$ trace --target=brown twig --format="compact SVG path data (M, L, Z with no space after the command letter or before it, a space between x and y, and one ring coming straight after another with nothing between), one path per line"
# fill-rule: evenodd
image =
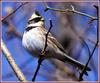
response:
M73 9L58 9L49 7L46 3L44 3L45 7L46 7L44 11L46 11L51 10L60 12L65 13L71 12L74 13L84 16L88 17L92 19L92 22L94 20L98 20L98 18L85 13L77 11L75 9L71 4L71 8Z
M91 53L87 62L85 66L80 74L79 79L79 81L82 81L84 73L85 72L90 60L92 57L95 51L97 46L98 46L99 38L99 29L98 24L99 26L99 21L98 19L97 30L97 41L93 49L92 53ZM97 13L97 17L99 17L98 12L98 7L96 5ZM95 7L95 6L94 5L94 7Z
M33 83L35 80L37 75L41 65L44 59L44 54L45 56L46 49L48 45L47 46L47 41L49 33L52 27L52 20L50 18L50 27L48 31L45 36L45 43L44 47L41 52L40 57L38 61L38 65L36 69L35 73L32 79Z
M19 68L12 57L6 46L3 41L3 39L1 42L2 50L7 60L15 73L15 74L20 81L25 82L27 81L24 75Z
M1 20L3 22L10 16L13 14L19 9L23 6L29 2L24 2L26 3L23 3L11 13L9 14Z

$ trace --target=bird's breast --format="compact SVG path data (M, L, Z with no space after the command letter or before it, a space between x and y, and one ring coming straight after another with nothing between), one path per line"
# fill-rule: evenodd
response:
M44 47L45 42L44 41L44 36L45 38L44 34L40 31L41 30L37 28L33 28L33 29L29 31L24 33L23 38L23 42L22 40L23 45L27 50L31 51L35 54L38 54Z

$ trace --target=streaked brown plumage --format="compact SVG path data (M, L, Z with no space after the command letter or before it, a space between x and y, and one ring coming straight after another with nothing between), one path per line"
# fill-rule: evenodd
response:
M37 57L40 57L40 55L39 55L44 47L45 43L45 34L47 34L47 31L44 27L44 18L42 18L38 12L35 12L31 17L28 22L28 24L23 36L23 46L33 55ZM47 43L48 47L47 45L46 54L43 56L46 58L53 58L57 59L66 63L67 62L75 66L76 67L78 67L81 71L84 67L84 65L78 61L74 59L67 55L66 51L64 49L60 43L53 37L51 33L49 33ZM86 70L86 71L90 71L91 70L88 66ZM87 72L84 73L87 74Z

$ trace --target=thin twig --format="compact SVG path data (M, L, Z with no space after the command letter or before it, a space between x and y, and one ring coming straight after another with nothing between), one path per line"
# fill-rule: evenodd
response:
M48 47L47 42L48 36L50 31L52 27L52 20L50 18L50 27L48 31L45 36L45 43L44 47L41 52L40 57L38 61L38 65L36 69L35 73L32 79L33 83L35 80L37 75L41 65L44 59L43 57L44 57L46 51L47 45Z
M90 55L88 60L85 66L80 74L79 79L79 81L82 81L83 77L82 79L84 72L85 72L90 60L92 57L96 48L98 45L98 40L97 43L96 43L92 52L91 55Z
M49 7L46 3L44 3L45 7L46 7L44 11L46 11L51 10L65 13L70 12L78 14L84 16L91 18L91 22L95 21L93 20L98 20L98 18L85 13L80 12L75 10L76 9L72 6L71 5L72 9L65 9L65 10L53 8ZM86 69L91 58L95 50L97 45L98 45L98 40L97 38L97 43L96 43L94 48L91 54L90 51L90 50L86 42L84 41L83 41L88 49L90 57L89 58L85 66L80 74L79 80L82 80L83 75L86 70ZM98 31L100 30L97 30L97 35L98 35ZM97 6L93 6L96 8L97 8ZM98 36L96 37L98 38Z
M6 46L2 40L1 42L2 50L7 60L15 73L15 74L20 81L25 82L27 81L24 75L19 68L12 57Z
M98 21L97 24L98 22L97 27L97 41L93 49L92 53L91 53L87 62L85 66L80 74L79 79L79 81L82 81L84 73L85 72L90 60L92 57L95 51L97 46L98 46L99 38L99 29L98 24L99 26L99 19ZM96 6L97 12L97 17L99 17L98 12L98 8ZM95 7L95 6L94 5L94 7Z
M22 4L11 13L5 17L1 20L3 22L10 16L13 14L19 9L23 6L29 2L26 2Z
M93 20L98 20L98 18L85 13L81 12L75 10L74 6L70 6L73 8L71 9L58 9L49 7L46 3L44 3L45 7L46 7L44 11L52 10L55 11L66 13L70 12L78 14L84 16L91 18Z
M87 47L88 53L90 56L91 52L88 45L85 40L81 37L79 37L83 44Z
M97 43L94 41L89 38L87 38L88 41L95 45Z
M47 39L49 38L47 38L52 27L52 20L50 18L50 27L46 35L45 36L45 46L42 51L41 54L42 55L44 55L46 51L47 45Z
M33 83L35 80L37 75L41 65L43 60L42 58L39 58L38 62L38 66L37 67L34 75L32 79Z

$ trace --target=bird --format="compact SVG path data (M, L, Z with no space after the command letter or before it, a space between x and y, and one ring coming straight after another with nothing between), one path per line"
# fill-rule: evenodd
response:
M39 11L35 10L35 11L29 19L27 23L27 25L24 32L22 40L22 44L26 50L30 53L32 54L30 55L37 57L37 58L42 57L40 54L45 45L45 35L46 35L48 31L45 27L45 19L40 15ZM53 58L61 61L65 63L68 63L72 65L76 68L77 68L82 71L82 69L86 66L80 62L77 60L76 60L70 56L68 54L63 47L56 39L51 33L49 33L47 39L47 46L46 51L44 55L44 59L48 59ZM87 75L87 71L91 71L91 68L90 67L86 67L85 75Z

